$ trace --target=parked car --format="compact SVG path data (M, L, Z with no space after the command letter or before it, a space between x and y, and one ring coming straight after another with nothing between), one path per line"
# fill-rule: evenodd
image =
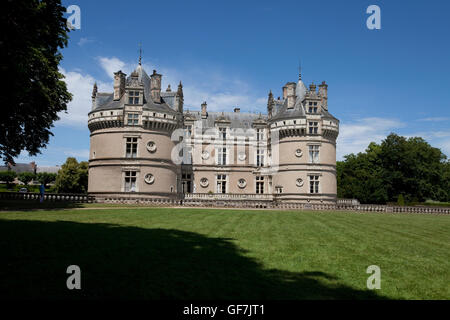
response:
M27 188L22 188L18 191L21 193L25 193L28 192Z

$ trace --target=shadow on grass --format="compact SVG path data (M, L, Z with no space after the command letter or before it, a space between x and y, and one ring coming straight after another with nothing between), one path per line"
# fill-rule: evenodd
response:
M13 220L0 220L0 250L2 257L0 268L0 298L89 298L150 299L369 299L386 298L377 295L372 291L359 290L341 285L336 286L326 285L324 280L336 279L332 276L321 272L294 273L278 270L266 270L256 261L244 256L244 251L225 238L209 238L196 233L163 229L147 229L105 224L90 224L58 221L52 222ZM66 268L73 264L80 266L82 289L69 291L66 287Z
M63 201L45 201L42 203L39 202L39 200L0 200L0 211L28 210L49 209L62 209L79 208L83 207L83 203L75 203Z

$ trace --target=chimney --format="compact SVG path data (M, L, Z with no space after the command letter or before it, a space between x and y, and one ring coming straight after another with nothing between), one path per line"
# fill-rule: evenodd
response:
M161 77L163 77L159 74L157 74L156 70L153 70L153 74L151 76L151 83L150 88L152 101L156 103L160 103L161 101Z
M240 112L240 108L236 107L235 106L234 111L235 113L239 113Z
M125 91L125 86L126 74L124 74L120 69L119 71L114 73L114 100L120 100Z
M296 98L295 94L296 84L295 82L291 82L287 84L287 100L288 100L287 104L287 108L289 109L294 107L295 103L295 98Z
M327 111L328 109L327 102L328 98L327 95L327 91L328 85L327 85L324 80L319 86L319 95L321 96L322 100L322 108Z
M310 92L316 92L316 85L313 83L311 83L310 86Z
M207 105L206 101L202 103L201 106L201 113L202 119L206 119L208 114L207 111Z

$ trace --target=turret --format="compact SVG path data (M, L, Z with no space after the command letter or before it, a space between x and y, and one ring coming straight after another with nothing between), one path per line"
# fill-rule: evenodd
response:
M268 117L270 118L272 117L274 102L273 93L272 95L271 89L268 96L267 111L268 109Z
M95 107L97 94L98 90L96 82L95 82L93 87L92 96L92 109L96 108Z
M176 98L177 104L177 111L181 113L183 113L183 106L184 102L183 87L181 82L180 80L180 84L179 82Z

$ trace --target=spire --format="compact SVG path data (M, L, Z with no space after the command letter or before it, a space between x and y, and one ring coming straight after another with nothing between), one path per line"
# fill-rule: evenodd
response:
M273 95L271 89L268 96L268 101L267 105L268 115L270 119L272 117L272 113L273 109L274 101Z
M139 44L139 65L141 65L142 59L142 46L140 42Z
M299 80L302 80L301 71L301 60L299 60L298 73L299 71Z
M183 92L182 88L183 88L181 81L180 82L178 86L177 94L182 97L183 96Z
M97 89L97 84L95 81L93 88L92 95L92 99L95 99L97 94L98 88Z

